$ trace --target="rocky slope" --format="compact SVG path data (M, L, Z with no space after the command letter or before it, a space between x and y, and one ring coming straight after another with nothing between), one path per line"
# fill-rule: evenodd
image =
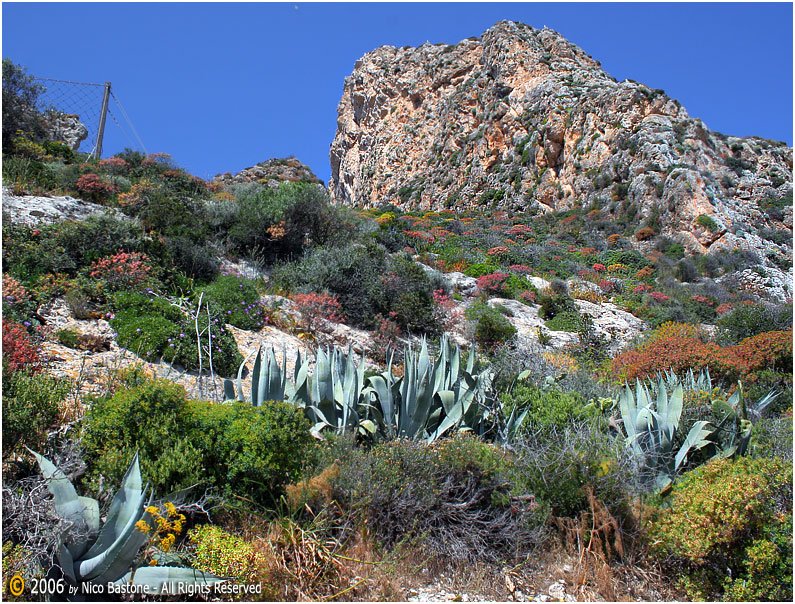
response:
M476 208L483 206L532 211L556 211L579 207L607 208L615 216L634 215L637 227L648 224L659 233L675 237L692 253L749 248L763 256L774 244L758 234L763 229L783 231L789 241L777 251L790 256L792 223L792 149L785 144L762 139L727 136L710 130L700 119L691 118L678 101L635 81L616 82L594 59L554 31L501 21L482 35L450 46L426 44L416 48L383 46L361 58L346 81L338 110L338 129L330 151L332 177L329 186L333 201L372 208L389 202L406 209Z
M288 182L305 181L322 184L321 180L314 174L310 168L294 157L287 158L273 158L259 163L252 167L244 169L236 174L228 172L218 175L213 179L212 183L225 186L253 182L258 182L266 184L276 189L282 182Z

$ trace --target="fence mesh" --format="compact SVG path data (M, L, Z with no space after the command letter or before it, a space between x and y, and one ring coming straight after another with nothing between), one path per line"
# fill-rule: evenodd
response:
M54 115L50 112L64 113L68 116L77 116L80 124L85 127L85 136L77 150L91 154L97 146L105 85L45 78L33 78L43 89L38 99L37 110L46 115ZM103 149L107 146L110 124L114 124L132 148L147 152L133 125L115 94L111 91L106 122ZM56 115L49 120L54 124L53 129L62 132L66 129L71 129L72 135L80 138L84 135L75 119L63 118L58 120Z
M80 144L78 150L84 152L92 152L97 142L98 131L104 91L104 85L42 78L35 78L36 82L44 88L43 92L39 95L37 110L45 114L51 111L61 112L65 114L78 116L80 123L87 129L86 137Z

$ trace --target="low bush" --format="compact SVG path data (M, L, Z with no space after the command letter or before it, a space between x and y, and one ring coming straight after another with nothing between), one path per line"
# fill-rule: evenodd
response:
M717 322L718 330L718 341L723 345L739 343L742 339L758 335L764 332L785 330L792 327L792 305L775 306L763 304L742 304L720 317Z
M507 342L515 336L517 330L503 314L497 309L481 302L477 302L466 310L466 318L473 323L474 327L473 337L476 342L490 350L494 350L498 346Z
M198 300L200 294L203 294L203 301L209 302L212 314L222 318L224 322L242 329L258 331L264 324L265 319L262 307L259 302L260 297L254 282L251 280L233 275L225 275L219 277L212 283L195 291L193 299Z
M542 294L538 297L538 302L540 306L539 311L539 316L547 321L555 318L558 314L569 313L577 313L577 307L573 299L566 292L558 293L550 292Z
M546 320L545 324L548 329L552 331L579 332L583 327L583 323L581 315L577 312L565 311L556 314L553 318Z
M563 429L570 424L584 419L595 414L591 407L586 407L586 401L576 392L563 392L555 387L547 388L537 387L520 381L511 389L500 395L501 400L505 406L506 413L510 413L514 408L524 409L529 408L525 423L533 429L547 430L551 428Z
M2 341L3 367L12 373L24 369L34 373L41 370L42 360L27 331L23 326L2 318Z
M164 494L199 482L231 500L238 495L261 505L272 505L281 494L284 486L297 477L312 441L308 424L300 409L288 403L272 402L257 408L245 403L221 404L188 400L183 388L165 380L151 380L131 388L118 391L111 397L96 400L92 403L83 435L83 442L90 467L89 480L96 487L101 476L112 484L120 480L136 450L140 453L142 471L158 493Z
M715 460L688 473L673 489L670 499L670 508L661 509L651 523L649 533L653 548L660 556L670 556L684 572L682 583L690 598L697 600L761 601L792 601L792 465L775 459L752 459L743 457L735 460Z
M403 330L417 334L436 334L442 329L436 311L433 292L446 286L430 276L418 265L402 255L387 256L384 248L371 242L366 245L352 244L342 247L317 248L299 261L282 265L273 273L275 284L287 291L301 293L326 292L337 297L343 314L353 326L371 330L377 326L377 315L390 316Z
M61 412L61 405L72 387L68 380L54 378L42 373L32 373L28 371L9 371L5 358L3 365L2 428L3 432L2 449L4 458L20 449L23 445L37 450L45 438L47 429L53 426Z
M151 362L158 362L161 358L168 362L182 364L187 370L198 370L199 358L195 320L189 317L160 297L120 291L114 298L112 304L115 314L110 323L117 333L117 341L119 345ZM199 315L198 324L200 333L205 332L202 336L202 369L207 371L209 367L209 353L206 342L208 338L212 339L212 365L215 372L226 377L234 375L243 359L232 335L217 317L212 318L212 330L208 337L206 332L210 319L205 312Z
M622 517L626 515L627 507L635 492L635 477L632 463L627 450L621 442L611 436L595 422L567 421L562 428L554 423L554 411L548 416L552 422L547 430L528 433L524 439L514 444L518 458L516 462L528 490L535 494L536 502L556 517L575 518L590 510L588 498L588 488L593 489L594 496L606 505L612 514ZM548 409L553 409L556 405L553 401Z
M499 560L508 553L527 551L540 537L544 518L525 505L512 511L511 496L528 494L517 480L510 457L503 451L472 436L462 434L430 445L411 441L398 440L376 446L370 451L354 449L340 461L339 473L334 481L335 498L346 509L360 511L372 535L388 546L410 538L420 538L425 552L456 560Z

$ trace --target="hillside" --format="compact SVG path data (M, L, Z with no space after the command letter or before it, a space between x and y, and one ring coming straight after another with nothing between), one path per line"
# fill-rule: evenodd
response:
M3 420L3 598L23 601L67 596L132 600L393 601L792 601L792 150L779 144L713 134L662 93L611 80L590 57L550 31L502 21L479 38L451 46L376 50L360 60L345 85L328 189L298 157L272 158L207 181L192 175L167 154L125 150L98 161L51 137L29 100L37 94L24 70L4 60L4 104L9 65L18 91L4 127L2 207ZM153 589L147 596L120 594L122 589ZM165 579L186 581L180 594Z
M426 44L417 48L382 47L360 58L346 82L338 110L338 130L331 148L332 177L329 186L333 201L367 208L389 203L406 210L453 210L504 209L512 211L553 212L581 207L597 208L616 218L630 215L635 229L645 224L682 242L691 253L745 248L763 254L771 243L758 235L762 229L792 230L792 149L781 143L755 138L742 138L715 133L663 92L632 81L615 82L596 60L552 30L503 21L477 37L450 46Z

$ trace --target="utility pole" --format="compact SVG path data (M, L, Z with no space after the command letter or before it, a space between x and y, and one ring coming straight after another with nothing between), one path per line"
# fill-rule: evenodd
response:
M111 88L111 82L106 82L104 86L104 92L97 137L97 141L94 158L98 161L101 157L105 124Z

